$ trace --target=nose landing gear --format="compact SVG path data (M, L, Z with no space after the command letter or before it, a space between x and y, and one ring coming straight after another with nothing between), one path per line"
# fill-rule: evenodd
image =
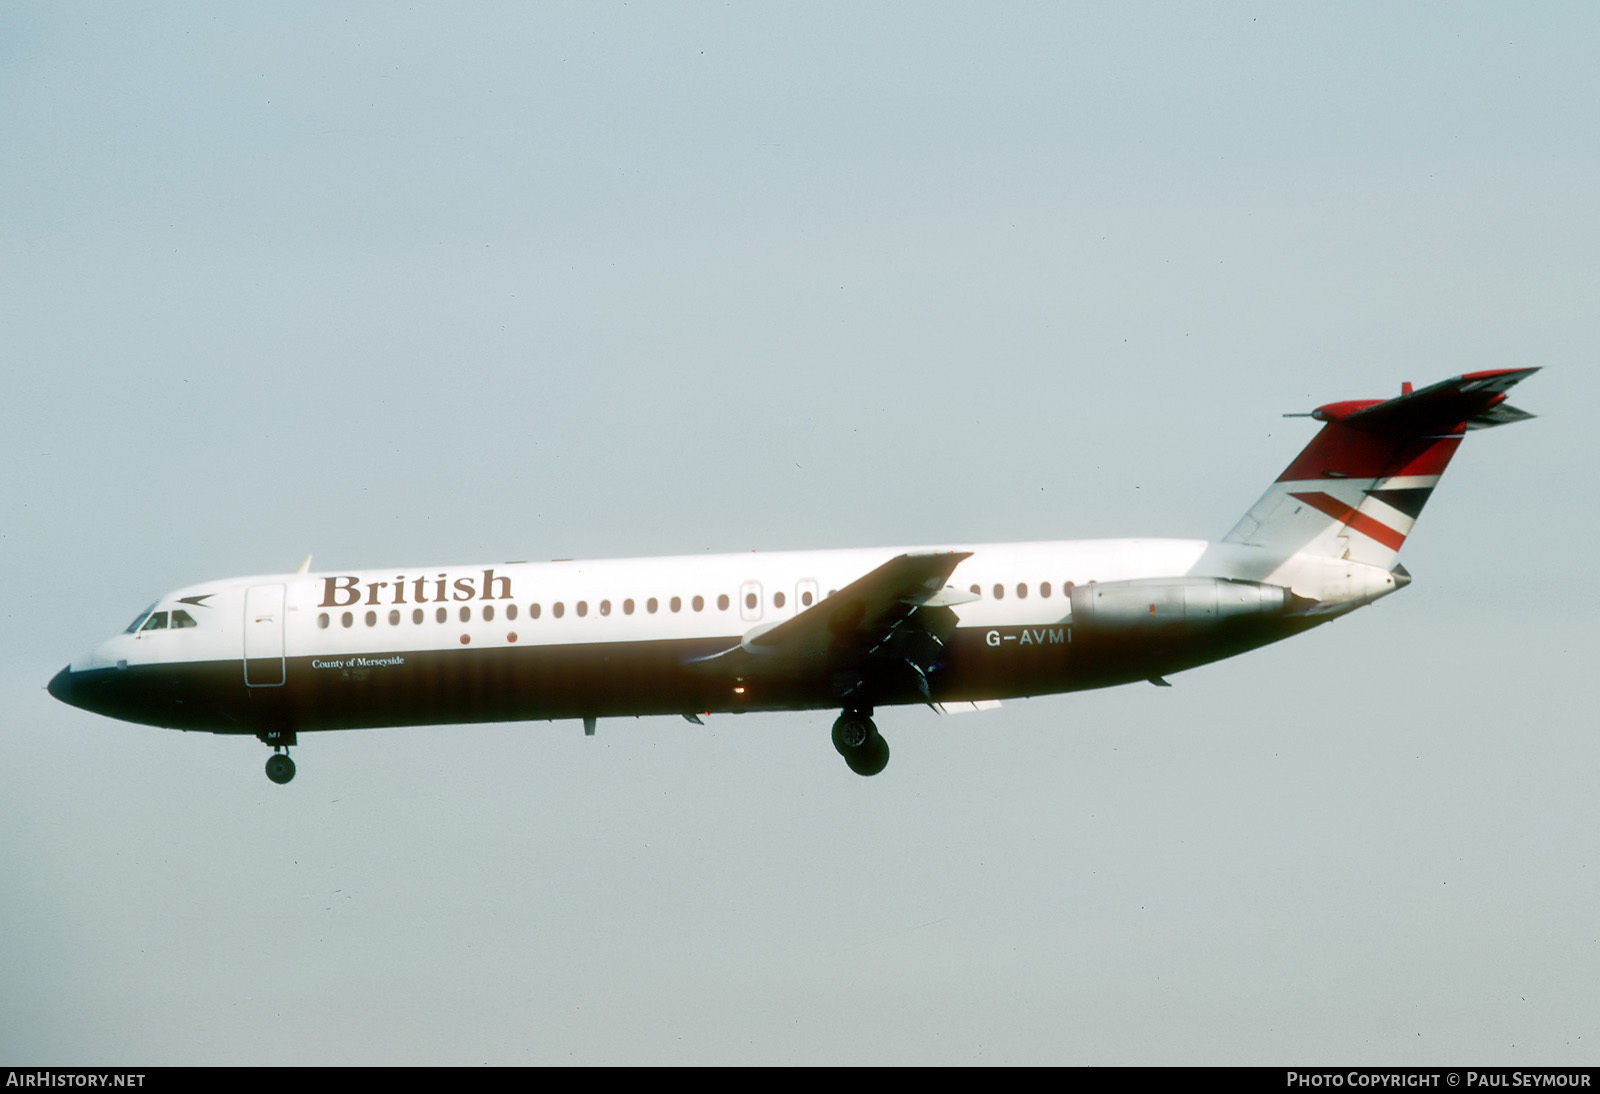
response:
M260 740L273 748L273 755L266 760L265 770L267 777L275 784L286 784L294 778L296 766L288 754L288 748L296 744L296 733L292 730L269 730L256 734Z
M266 762L265 769L267 777L273 782L281 785L290 782L295 774L295 764L286 753L275 752Z
M871 776L880 773L888 763L890 752L887 742L879 733L872 719L870 710L863 711L846 709L833 725L832 734L833 744L851 770L860 776Z

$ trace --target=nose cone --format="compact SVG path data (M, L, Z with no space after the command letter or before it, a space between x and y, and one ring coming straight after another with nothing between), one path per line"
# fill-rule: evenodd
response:
M77 705L73 698L73 674L70 665L56 674L48 683L47 689L54 698L70 705Z

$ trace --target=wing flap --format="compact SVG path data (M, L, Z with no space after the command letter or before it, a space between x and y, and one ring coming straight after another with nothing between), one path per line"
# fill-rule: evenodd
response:
M940 702L931 704L933 710L940 715L946 716L983 711L1000 708L1002 704L1000 700L982 700L967 702Z

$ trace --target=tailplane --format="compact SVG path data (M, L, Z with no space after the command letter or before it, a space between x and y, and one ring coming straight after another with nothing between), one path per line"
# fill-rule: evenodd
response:
M1401 395L1387 400L1361 400L1325 404L1308 415L1326 424L1225 538L1228 542L1266 548L1286 558L1295 555L1342 558L1388 570L1466 432L1525 420L1533 416L1506 403L1506 391L1539 369L1529 368L1472 372L1414 391L1407 384Z

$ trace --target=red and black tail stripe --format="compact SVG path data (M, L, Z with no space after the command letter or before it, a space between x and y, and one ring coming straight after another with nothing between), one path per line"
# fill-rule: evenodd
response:
M1392 550L1398 551L1405 541L1405 534L1350 506L1326 493L1296 492L1289 495Z
M1364 492L1414 520L1420 515L1434 488L1429 486L1389 489L1368 489Z

